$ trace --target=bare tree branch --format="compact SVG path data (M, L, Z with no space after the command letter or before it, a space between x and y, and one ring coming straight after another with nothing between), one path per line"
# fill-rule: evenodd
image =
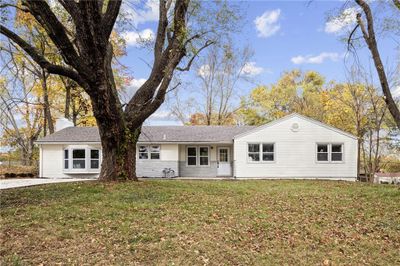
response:
M215 43L214 41L208 41L199 49L198 49L190 59L187 65L183 68L177 67L176 69L180 71L189 71L194 60L200 53L202 50Z

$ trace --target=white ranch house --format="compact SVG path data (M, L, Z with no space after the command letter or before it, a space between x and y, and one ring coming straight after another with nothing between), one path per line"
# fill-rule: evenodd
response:
M299 114L292 114L259 127L243 126L144 126L138 142L137 153L137 176L142 177L164 177L164 169L169 168L173 169L176 176L210 178L217 177L248 178L301 178L345 180L355 181L357 173L357 137L345 132ZM40 149L40 155L39 176L47 178L97 178L100 171L102 154L99 134L97 127L68 127L36 141Z

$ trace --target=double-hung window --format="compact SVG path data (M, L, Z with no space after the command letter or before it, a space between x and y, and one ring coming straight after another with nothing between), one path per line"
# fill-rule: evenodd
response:
M100 158L99 150L97 149L91 149L90 152L90 168L93 169L99 169L100 161L99 162Z
M249 143L248 146L248 161L251 162L273 162L275 159L275 147L274 143Z
M331 144L331 161L342 161L343 159L343 145L341 144Z
M207 147L199 147L199 162L200 166L208 166L209 164L209 148Z
M73 149L72 152L72 168L75 169L84 169L87 167L85 166L86 160L86 150L84 149Z
M262 152L263 152L262 156L262 160L265 161L274 161L274 144L268 143L270 144L265 143L263 144L262 145L263 149Z
M149 159L156 160L160 159L160 145L140 145L139 147L138 154L138 158L144 160Z
M139 146L139 159L148 159L148 146Z
M248 157L249 161L260 161L260 144L248 144Z
M190 166L209 166L210 164L210 160L209 147L207 146L199 146L201 147L193 146L189 146L191 147L187 147L187 165Z
M343 160L343 144L342 144L323 143L325 144L317 144L317 161L320 162L342 162Z
M150 158L153 159L160 159L160 145L154 145L150 146Z
M69 151L68 149L64 149L64 169L69 169Z
M190 166L196 166L197 164L197 147L188 147L187 150L187 164Z
M330 160L329 159L328 156L329 155L328 150L329 145L327 144L317 144L317 161L321 161L321 162Z

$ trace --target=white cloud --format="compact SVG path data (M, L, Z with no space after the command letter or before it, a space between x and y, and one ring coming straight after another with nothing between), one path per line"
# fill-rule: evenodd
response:
M400 97L400 85L397 86L392 89L392 94L394 98Z
M302 55L296 56L291 58L292 63L297 64L320 64L324 62L325 60L338 61L341 57L342 59L344 55L340 55L339 53L333 53L323 52L318 55L314 56L313 55L301 56Z
M281 10L280 9L276 9L274 10L270 10L266 11L260 16L255 18L254 22L256 29L258 33L258 37L267 38L273 35L279 31L280 27L278 21L280 17Z
M158 0L146 0L142 6L140 0L139 3L133 3L128 1L123 4L122 9L122 13L124 17L125 18L129 20L136 26L147 22L151 22L158 21L159 17L159 4Z
M170 112L168 111L157 110L157 111L150 116L150 119L155 120L171 120L172 117Z
M138 79L134 79L130 80L128 85L125 88L125 90L120 92L120 98L123 103L128 103L129 101L140 87L145 83L146 79L142 78Z
M198 75L204 78L210 75L210 66L206 64L207 65L204 65L200 66L200 67L197 72Z
M149 42L154 40L154 32L150 29L145 29L142 31L138 32L134 31L130 31L122 33L122 37L125 39L127 46L139 46L144 43Z
M344 31L344 30L348 30L354 28L356 22L356 16L359 10L353 7L349 7L351 8L344 9L341 14L337 16L332 18L325 23L325 27L324 29L326 33L329 33L338 34Z
M257 64L254 62L246 62L242 70L242 73L247 76L255 76L260 74L265 70L261 67L255 65Z

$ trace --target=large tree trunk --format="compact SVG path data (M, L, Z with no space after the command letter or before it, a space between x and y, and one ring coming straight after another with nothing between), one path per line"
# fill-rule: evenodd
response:
M120 103L117 92L115 88L115 82L111 67L111 55L108 59L109 63L104 64L104 69L99 69L97 80L101 81L91 86L96 86L99 90L91 94L93 111L97 123L102 144L102 165L99 179L108 181L113 180L137 180L135 168L136 162L136 146L141 130L142 122L137 119L127 119L126 115ZM109 108L104 108L106 106Z
M121 135L115 135L111 138L108 133L109 127L107 126L99 126L100 133L102 140L102 148L103 158L99 180L133 180L137 181L136 170L136 145L140 132L140 128L135 129L119 130Z
M186 48L192 45L194 41L204 37L204 33L188 36L187 24L189 0L159 1L159 20L154 48L154 60L152 70L148 79L137 91L123 111L115 85L111 67L113 51L109 40L123 0L105 1L108 5L97 4L104 1L59 1L70 17L75 33L70 33L52 10L47 0L24 0L23 5L42 27L55 45L60 53L66 66L52 63L32 45L4 26L0 24L0 33L11 39L21 47L37 63L48 73L55 74L70 78L83 88L90 97L94 115L96 119L102 143L103 155L102 167L99 179L104 180L136 180L135 170L136 144L140 133L142 122L158 109L163 102L174 71L183 58L188 55ZM189 70L192 62L199 52L214 43L209 39L190 57L187 66L181 70ZM52 119L46 120L50 124ZM170 13L173 14L170 22Z

